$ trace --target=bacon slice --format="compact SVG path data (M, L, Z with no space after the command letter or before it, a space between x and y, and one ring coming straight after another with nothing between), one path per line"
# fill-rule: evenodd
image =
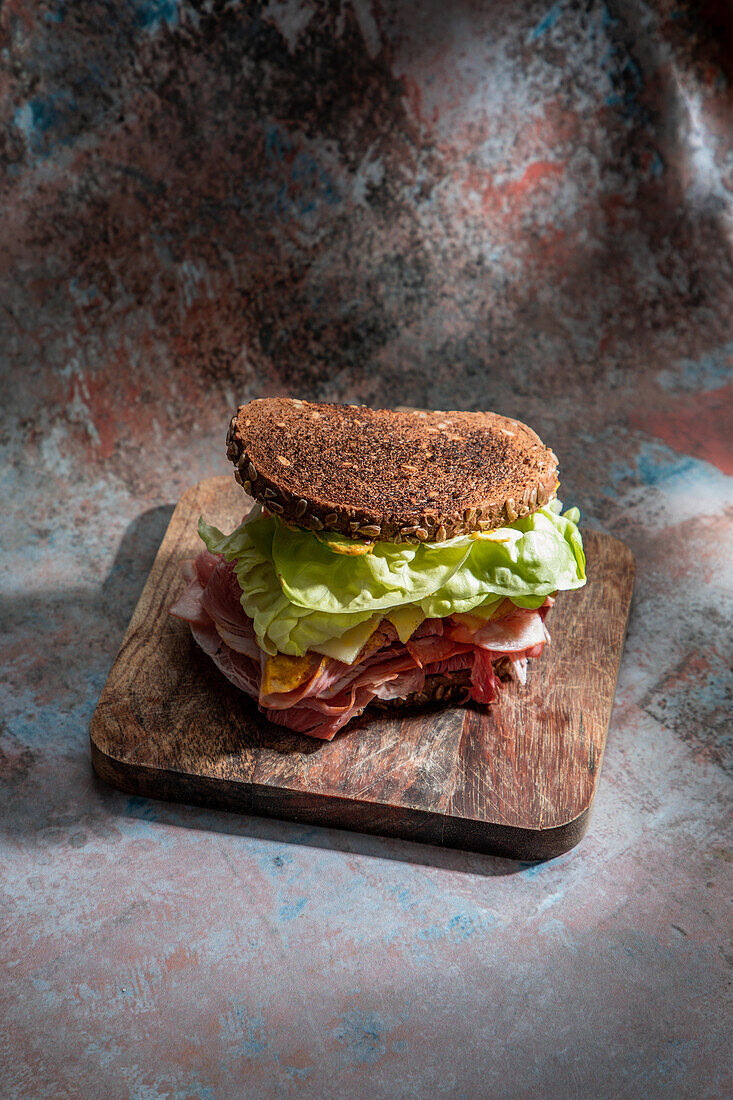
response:
M472 697L479 703L494 703L500 684L493 665L507 656L519 681L526 682L527 657L539 656L549 636L542 620L554 601L550 596L538 611L521 610L506 600L499 609L501 617L486 622L475 617L424 620L406 644L400 643L393 625L384 619L352 665L310 651L302 659L279 654L273 658L261 651L252 623L240 604L240 591L233 564L226 562L222 556L203 551L195 561L181 562L181 572L188 585L169 612L190 624L194 639L229 680L254 699L269 721L326 741L376 698L385 700L402 698L422 690L427 676L470 668Z

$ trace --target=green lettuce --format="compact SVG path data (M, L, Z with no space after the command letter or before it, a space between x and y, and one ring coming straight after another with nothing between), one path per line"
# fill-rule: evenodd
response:
M352 662L382 617L389 617L402 637L424 617L440 617L467 612L488 618L505 597L522 607L538 607L551 592L581 587L585 582L585 562L576 508L563 513L559 502L555 502L485 537L462 536L437 544L376 543L371 552L358 555L338 553L338 536L326 541L312 533L293 529L256 509L230 536L199 520L199 532L208 549L233 562L241 590L241 601L264 651L300 655L311 649Z

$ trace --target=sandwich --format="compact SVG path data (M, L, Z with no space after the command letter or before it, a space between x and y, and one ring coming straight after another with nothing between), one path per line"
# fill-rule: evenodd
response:
M180 564L187 586L169 613L189 623L194 639L230 681L254 699L269 721L326 741L367 707L495 703L507 677L526 683L528 665L551 639L544 621L559 591L575 590L585 584L585 561L576 508L565 511L557 498L558 458L525 423L490 412L437 412L374 410L364 407L267 397L241 406L230 422L226 446L238 483L252 501L239 527L225 534L201 518L197 527L204 546L195 560Z

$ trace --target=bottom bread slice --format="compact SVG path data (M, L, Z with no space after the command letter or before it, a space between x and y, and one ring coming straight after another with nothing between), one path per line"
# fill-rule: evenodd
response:
M407 708L416 708L433 705L464 705L469 701L471 694L471 669L461 669L456 671L427 676L422 690L411 693L405 697L388 700L373 699L368 705L367 710L371 708L382 711L398 711ZM496 676L504 682L514 678L510 661L505 658L495 663Z

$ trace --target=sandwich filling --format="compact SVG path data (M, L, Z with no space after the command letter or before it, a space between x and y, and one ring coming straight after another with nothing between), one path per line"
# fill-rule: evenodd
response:
M463 672L472 698L481 703L493 702L498 688L497 667L509 668L524 682L528 658L540 655L549 635L543 622L556 593L585 585L585 562L576 509L565 511L557 500L498 530L462 536L441 542L362 542L339 535L320 535L290 526L256 506L229 536L200 520L199 533L206 547L194 561L181 563L188 586L170 612L189 623L195 639L230 680L253 697L271 721L329 741L342 726L374 700L401 699L423 691L428 677Z

